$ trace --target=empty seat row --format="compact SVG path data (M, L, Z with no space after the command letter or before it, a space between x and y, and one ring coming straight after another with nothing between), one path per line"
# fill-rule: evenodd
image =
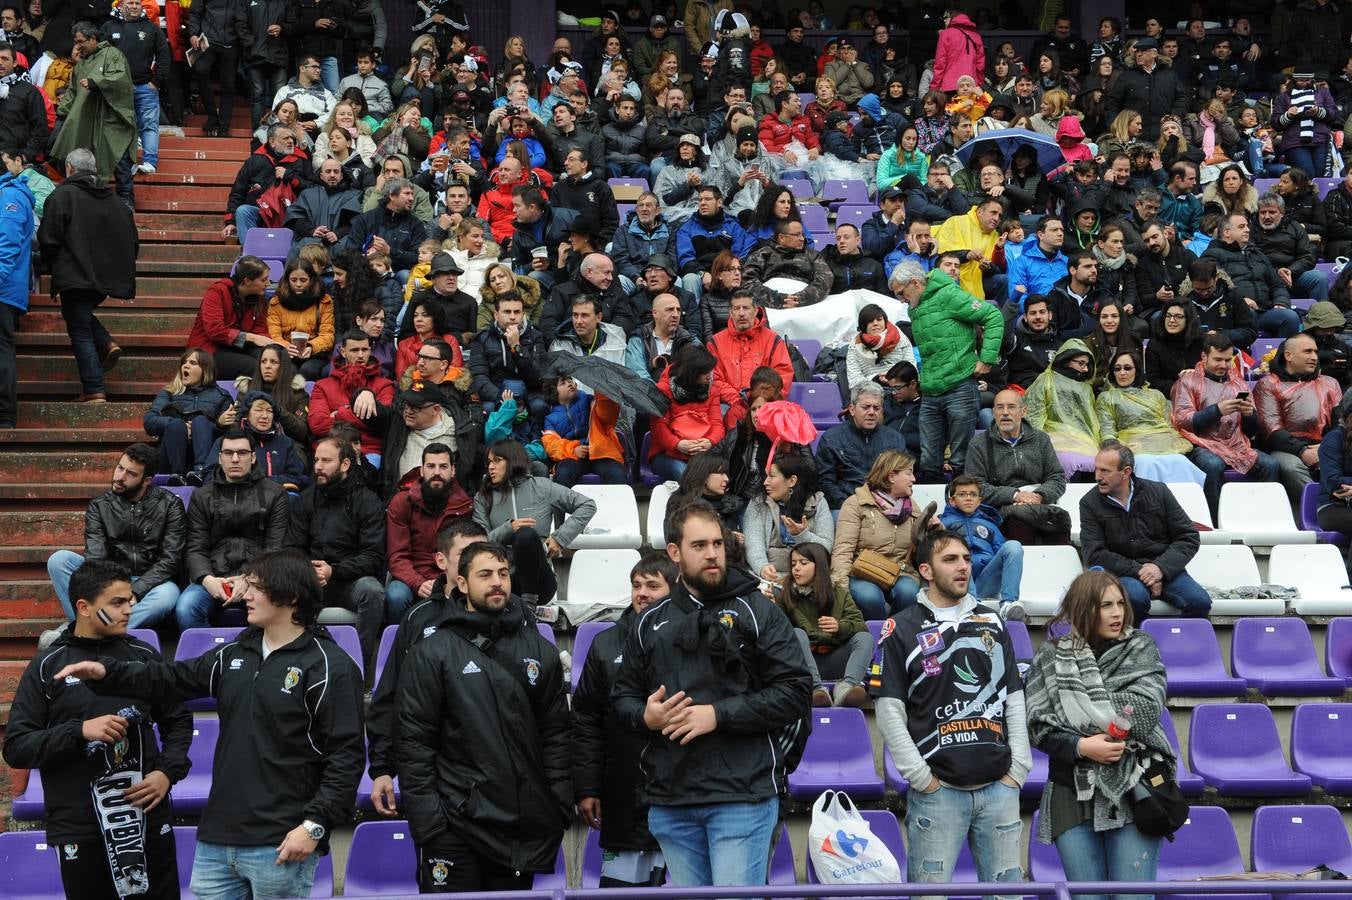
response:
M1328 629L1325 652L1328 675L1321 669L1309 629L1303 619L1292 617L1257 617L1238 620L1232 636L1231 674L1227 674L1214 627L1205 619L1149 619L1141 626L1156 639L1167 672L1169 696L1238 696L1251 689L1265 696L1340 696L1352 683L1352 618L1333 619Z
M1255 704L1208 704L1194 707L1190 726L1188 755L1191 770L1209 786L1225 797L1277 797L1306 795L1316 785L1331 794L1352 794L1352 774L1348 748L1352 746L1352 703L1304 703L1293 711L1290 741L1292 762L1288 765L1273 715L1266 706Z

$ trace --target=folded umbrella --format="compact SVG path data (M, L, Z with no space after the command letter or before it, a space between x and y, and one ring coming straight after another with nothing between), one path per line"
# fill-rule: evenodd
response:
M1028 146L1036 150L1039 167L1045 173L1065 164L1065 157L1060 147L1053 138L1023 128L1005 128L984 133L969 141L955 151L957 158L965 165L969 165L972 156L981 147L995 146L1001 153L1006 163L1021 146Z
M651 381L623 366L596 356L579 356L556 351L543 354L540 361L541 377L552 378L569 376L586 385L593 393L607 396L621 405L651 416L664 416L670 401Z

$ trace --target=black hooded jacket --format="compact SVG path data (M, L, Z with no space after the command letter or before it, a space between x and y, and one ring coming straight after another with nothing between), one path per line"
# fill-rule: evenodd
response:
M399 678L396 749L402 799L415 843L425 846L451 829L486 858L522 873L552 871L560 842L573 814L573 793L569 771L570 743L566 692L558 652L525 617L520 600L513 596L498 616L469 610L465 604L449 602L436 631L410 650Z
M281 549L286 538L289 521L288 495L281 485L264 477L260 468L253 468L245 480L237 483L227 481L220 467L212 469L212 481L194 491L187 510L186 568L190 583L200 583L207 575L228 576L237 574L254 554L266 550Z
M1049 365L1064 339L1059 336L1051 322L1044 332L1039 333L1029 330L1024 321L1024 316L1020 316L1011 328L1007 328L1000 355L1006 360L1007 372L1007 384L1019 386L1026 389Z
M25 670L14 697L5 734L4 759L13 768L32 768L41 770L45 798L47 838L50 843L74 843L86 840L101 840L99 822L93 806L91 784L103 771L86 751L82 722L134 706L149 716L138 725L143 753L142 772L162 771L173 784L183 779L189 771L188 749L192 739L192 716L176 701L147 704L126 694L96 693L76 679L54 682L53 675L71 663L102 659L129 661L159 660L159 653L141 640L127 635L98 640L74 636L73 625L67 625L52 646L38 653ZM145 820L157 827L170 821L170 802L167 797ZM151 725L157 726L164 745L160 751Z
M363 484L360 475L350 472L348 476L336 484L324 486L312 482L291 504L287 546L297 549L312 559L325 560L332 568L330 584L347 585L365 576L382 578L385 572L385 506L375 494Z
M68 290L91 290L110 297L135 298L139 238L131 210L115 195L112 187L99 183L91 174L70 177L52 192L46 200L37 238L44 266L52 274L51 293L57 295Z
M642 756L646 778L641 797L650 805L683 806L733 802L760 802L785 791L787 757L805 728L810 727L809 704L812 682L790 623L784 612L759 592L756 579L746 571L729 567L724 588L698 601L679 583L670 597L647 610L630 633L610 702L621 725L646 743ZM682 746L648 729L642 718L647 698L662 684L676 685L715 709L717 730Z

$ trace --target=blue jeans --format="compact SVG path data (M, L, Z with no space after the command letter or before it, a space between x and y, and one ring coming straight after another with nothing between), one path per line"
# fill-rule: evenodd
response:
M994 557L990 560L975 574L974 595L979 599L998 597L1001 602L1010 602L1018 600L1023 567L1023 547L1019 541L1010 540L1004 543Z
M771 844L778 820L779 804L778 796L759 802L729 803L674 807L652 806L648 812L648 828L660 844L672 884L680 887L756 885L765 885Z
M652 178L652 170L650 166L644 163L634 163L607 163L607 175L611 178L627 177L647 179L651 186Z
M689 463L660 453L652 457L649 464L652 471L666 480L679 481Z
M327 56L318 58L321 65L321 82L328 91L336 96L338 92L338 85L340 80L339 59L335 56Z
M1212 604L1210 594L1190 576L1184 572L1164 582L1160 599L1179 610L1184 617L1208 617ZM1119 577L1134 609L1136 622L1142 621L1148 617L1152 599L1149 589L1138 579L1131 577Z
M106 393L101 356L113 342L112 338L95 314L99 305L106 299L106 295L90 290L65 290L60 294L61 313L66 326L81 383L83 393L88 394Z
M1187 456L1205 474L1203 489L1214 521L1218 518L1219 497L1227 465L1221 457L1204 448L1197 447ZM1257 459L1254 465L1246 475L1247 480L1257 482L1278 481L1280 473L1280 466L1276 459L1261 451L1257 451Z
M966 450L977 425L980 406L979 393L975 380L969 378L940 394L922 396L919 416L919 427L921 450L917 481L931 483L943 481L944 452L946 447L950 450L949 461L955 474L964 470Z
M192 428L190 438L186 421L176 419L170 422L160 437L161 464L160 471L169 474L183 475L191 471L205 471L217 433L217 426L207 415L197 415L191 420Z
M1277 306L1260 313L1256 313L1256 324L1261 333L1285 339L1299 333L1301 329L1301 320L1299 314L1294 310L1288 307Z
M272 846L231 846L198 841L192 869L191 890L201 900L270 900L274 898L309 897L319 859L318 854L311 854L306 860L278 865L276 848Z
M1298 167L1302 169L1312 178L1323 177L1328 155L1328 146L1326 142L1311 147L1301 146L1293 147L1285 150L1283 155L1286 163L1293 167Z
M215 601L201 584L195 583L187 586L181 593L176 603L174 614L181 631L191 627L210 627L209 614Z
M916 604L920 586L917 580L907 575L901 575L893 586L885 595L882 589L873 583L863 579L849 578L849 590L862 614L866 620L881 620Z
M565 459L557 463L554 474L554 481L562 486L570 488L579 483L585 474L593 474L599 477L602 484L613 485L621 485L629 482L628 470L622 463L613 459L599 459L593 460Z
M129 628L152 627L173 614L179 595L179 587L172 581L166 581L152 588L132 605ZM68 620L75 619L75 612L69 589L71 576L85 560L84 556L68 550L58 550L49 557L47 569L56 594ZM135 584L138 579L133 577L131 582Z
M1291 290L1292 297L1311 298L1317 301L1327 300L1329 296L1329 284L1327 274L1318 270L1312 269L1293 279L1293 284Z
M1055 844L1068 880L1093 882L1114 881L1152 881L1156 879L1158 855L1162 839L1143 835L1132 823L1106 831L1095 831L1092 822L1085 822L1064 832L1056 838ZM1111 895L1077 894L1077 900L1148 900L1148 895L1115 894Z
M252 229L261 225L261 212L256 206L248 205L241 205L234 211L234 217L239 243L243 248L247 232Z
M962 790L942 785L934 792L926 794L913 787L908 791L906 817L908 880L915 883L950 883L964 840L969 844L980 882L1017 882L1023 877L1020 850L1021 826L1018 788L998 781L976 790Z
M142 163L157 165L160 139L159 128L160 104L158 91L149 84L134 85L134 107L138 133L142 149Z
M393 624L400 623L405 613L417 600L414 591L401 581L391 577L385 589L385 609L386 621Z
M650 184L654 182L659 173L671 163L663 156L659 155L650 162L649 166L651 175L650 178Z

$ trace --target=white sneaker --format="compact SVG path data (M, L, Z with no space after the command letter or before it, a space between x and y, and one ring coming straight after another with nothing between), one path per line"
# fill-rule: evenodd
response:
M1003 619L1007 621L1026 621L1027 615L1025 608L1021 602L1017 600L1001 604L999 611Z
M153 164L145 163L141 163L135 168L138 172L149 175L155 174L157 170Z
M65 626L61 626L56 628L44 631L38 639L38 650L44 650L53 644L65 630Z

